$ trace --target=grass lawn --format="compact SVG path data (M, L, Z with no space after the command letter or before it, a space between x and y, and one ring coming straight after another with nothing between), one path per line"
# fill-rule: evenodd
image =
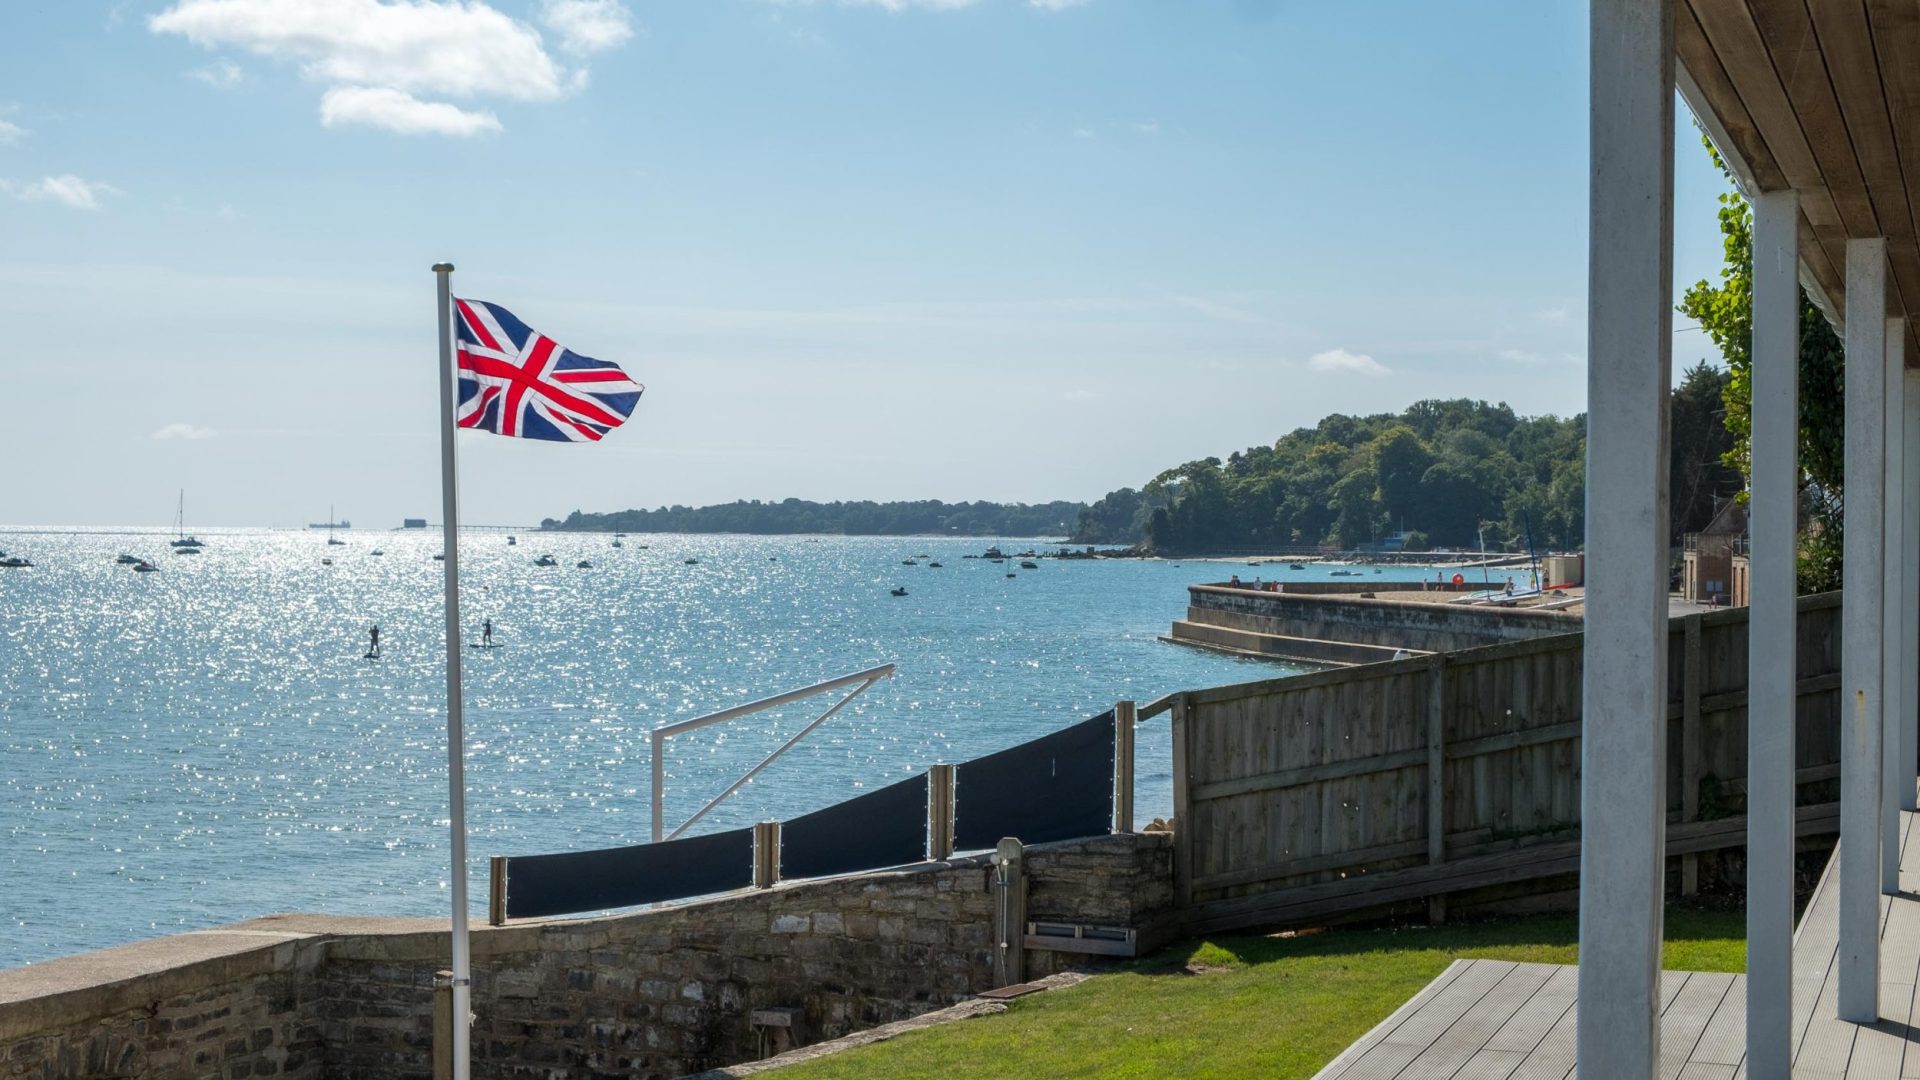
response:
M1231 1078L1307 1078L1397 1008L1458 957L1573 964L1577 958L1575 918L1555 915L1435 927L1339 930L1299 937L1222 937L1180 945L1077 986L1016 1000L1004 1014L943 1025L777 1072L781 1080L859 1080L968 1077ZM1743 912L1676 910L1668 912L1665 964L1669 969L1738 972L1746 965Z

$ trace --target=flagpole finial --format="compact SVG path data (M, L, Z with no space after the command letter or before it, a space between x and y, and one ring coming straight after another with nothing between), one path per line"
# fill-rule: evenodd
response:
M448 272L452 272L455 268L453 264L444 262L434 264L431 268L435 273Z

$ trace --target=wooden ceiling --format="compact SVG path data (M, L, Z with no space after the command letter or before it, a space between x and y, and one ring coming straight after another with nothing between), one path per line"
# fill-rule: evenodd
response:
M1920 313L1920 73L1920 0L1675 0L1675 42L1685 91L1695 110L1712 112L1704 121L1722 150L1737 156L1744 186L1773 190L1790 187L1800 192L1802 277L1824 294L1836 325L1844 313L1844 248L1848 238L1886 237L1891 268L1889 314ZM1906 362L1920 368L1920 328L1910 316Z

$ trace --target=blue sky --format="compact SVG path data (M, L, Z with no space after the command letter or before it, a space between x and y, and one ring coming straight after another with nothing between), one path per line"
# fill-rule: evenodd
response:
M0 362L5 523L166 523L182 486L200 524L300 524L337 509L362 527L439 514L431 262L453 260L457 293L498 302L574 350L618 362L650 388L632 423L598 446L551 446L463 435L463 512L468 521L520 523L571 511L760 498L1089 499L1183 461L1267 441L1332 411L1388 412L1433 395L1505 399L1524 413L1581 411L1585 384L1586 13L1582 4L1305 3L1262 0L448 0L6 0L0 26L0 305L13 339ZM1680 108L1676 283L1717 272L1716 175ZM1676 369L1711 351L1698 331L1676 334Z

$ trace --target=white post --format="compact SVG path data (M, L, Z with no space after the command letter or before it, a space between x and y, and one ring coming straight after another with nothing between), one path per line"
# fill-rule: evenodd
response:
M1582 1076L1645 1080L1657 1073L1663 912L1667 721L1669 413L1671 353L1674 60L1671 0L1592 0L1591 63L1586 625L1584 646L1578 1063Z
M440 348L439 355L445 599L451 871L452 1062L454 1080L468 1080L470 1073L470 1021L471 977L469 952L461 669L459 604L453 356L450 275L454 268L449 262L432 266L437 278Z
M1753 199L1752 277L1749 679L1748 740L1747 1065L1751 1080L1788 1080L1791 1068L1792 962L1795 851L1797 667L1796 555L1799 494L1797 381L1799 364L1798 195L1788 190L1761 193Z
M1886 267L1884 239L1849 239L1846 249L1845 505L1855 510L1846 517L1844 535L1842 698L1843 713L1841 805L1838 1016L1841 1020L1871 1024L1878 1017L1881 751L1882 747L1882 631L1884 436Z
M1903 446L1905 451L1904 486L1900 500L1904 508L1900 611L1903 615L1902 638L1907 653L1895 671L1899 673L1902 708L1899 749L1901 806L1909 812L1920 808L1916 803L1916 763L1920 758L1920 677L1916 677L1916 653L1920 653L1920 496L1915 489L1920 486L1920 370L1906 369L1902 371L1904 386ZM1904 326L1902 334L1890 334L1889 342L1899 342L1904 353Z
M1905 386L1903 352L1904 320L1888 319L1885 332L1884 469L1883 539L1884 549L1882 657L1883 685L1882 717L1881 864L1881 891L1890 896L1899 892L1901 790L1903 777L1910 794L1913 787L1911 758L1903 764L1900 753L1905 700L1900 688L1910 670L1901 662L1907 651L1903 633L1906 620L1902 607L1905 508L1904 463Z

